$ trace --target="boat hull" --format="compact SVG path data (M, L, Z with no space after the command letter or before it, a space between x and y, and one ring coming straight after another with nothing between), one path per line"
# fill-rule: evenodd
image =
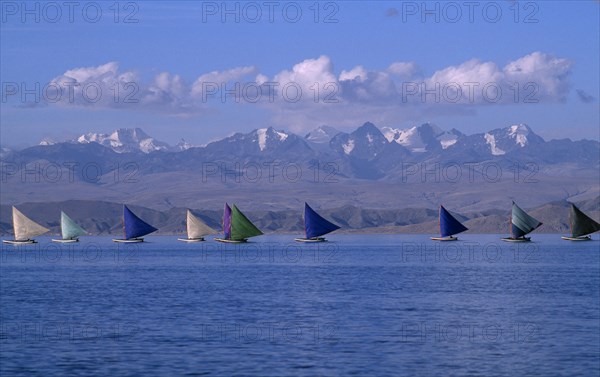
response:
M74 243L79 242L79 239L75 238L76 239L52 239L52 242L61 243Z
M37 242L38 241L32 240L22 240L24 241L18 240L3 240L2 242L6 244L17 245L23 245L36 244Z
M526 237L518 238L506 237L508 238L503 238L500 240L507 242L531 242L531 238L530 237Z
M203 238L178 238L178 241L190 243L203 242L206 240Z
M218 242L227 243L232 243L237 244L242 243L246 243L249 241L246 239L236 240L220 238L215 238L214 240Z
M134 238L130 239L114 239L111 241L118 243L139 243L144 242L144 239L142 238Z
M310 243L324 242L328 242L327 241L324 237L315 237L313 238L297 238L293 239L297 242Z
M590 241L592 240L590 236L571 237L566 236L562 236L561 239L565 240L574 241Z
M449 236L447 237L433 237L429 238L432 240L441 241L457 241L458 239L458 238L453 236Z

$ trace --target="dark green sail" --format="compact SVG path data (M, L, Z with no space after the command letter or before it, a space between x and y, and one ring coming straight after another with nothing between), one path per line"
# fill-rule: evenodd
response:
M231 233L230 240L241 240L252 237L264 234L233 204L231 211Z
M600 230L600 224L594 220L589 217L575 206L576 205L571 204L571 208L570 219L571 225L572 237L581 237L595 232Z

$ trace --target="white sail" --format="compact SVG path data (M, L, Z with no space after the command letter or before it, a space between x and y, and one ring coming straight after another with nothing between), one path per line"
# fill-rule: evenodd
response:
M28 218L26 216L13 206L12 208L13 212L13 224L15 236L15 240L19 241L23 241L28 240L34 237L45 233L50 230L40 225Z
M194 216L190 210L187 210L187 233L189 239L193 239L200 238L206 235L218 233L213 229L211 228L202 221L198 217Z

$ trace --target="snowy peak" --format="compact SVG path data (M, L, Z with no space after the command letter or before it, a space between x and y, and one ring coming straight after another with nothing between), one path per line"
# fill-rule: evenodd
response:
M523 147L527 144L528 141L527 136L530 132L531 131L527 125L521 124L519 125L514 125L509 127L509 131L508 133L509 137L514 138L516 143Z
M436 136L436 138L439 142L442 148L442 149L446 149L454 145L458 142L458 140L465 136L464 134L454 128L449 131L443 131L443 133Z
M198 146L187 142L184 138L181 138L179 142L177 143L173 149L176 151L184 151L188 149L197 147Z
M388 143L387 139L377 127L371 123L367 122L350 134L344 133L339 133L330 141L330 147L339 153L365 159L371 159L375 157L385 148Z
M47 137L45 138L43 138L39 143L39 145L44 146L53 145L57 143L51 138Z
M110 148L119 153L125 153L139 151L146 153L157 151L167 151L172 148L166 143L157 140L151 137L139 128L122 128L112 132L111 134L93 133L88 133L80 136L72 140L72 142L86 144L94 142Z
M403 146L414 152L418 153L441 148L446 149L454 145L463 134L457 130L445 131L434 125L429 123L425 123L420 126L416 126L406 129L398 129L387 127L382 128L383 133L389 142L394 142Z
M309 142L320 144L329 143L333 137L337 135L337 134L341 132L334 128L329 126L323 125L305 135L305 140Z
M256 142L260 151L262 152L268 148L270 149L279 145L288 138L289 134L288 134L283 131L277 131L272 127L264 128L258 129L254 131L250 134L253 138L253 142Z
M508 152L528 146L543 143L545 142L541 137L537 135L525 124L519 124L503 128L496 129L488 132L483 135L485 141L489 148L492 155L503 155Z
M291 133L270 127L264 128L256 129L248 133L235 133L234 135L210 143L206 145L206 149L210 155L219 155L223 153L242 157L264 155L280 155L284 157L291 156L295 154L309 153L311 149L303 138Z

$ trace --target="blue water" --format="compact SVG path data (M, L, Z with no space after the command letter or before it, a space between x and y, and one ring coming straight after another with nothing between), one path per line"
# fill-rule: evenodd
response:
M87 237L77 246L51 245L45 237L32 247L2 246L0 270L0 376L168 376L231 375L424 376L480 375L493 376L598 376L600 372L600 241L573 243L560 240L557 235L534 235L532 244L506 244L493 235L465 235L456 243L435 243L424 236L332 235L328 244L295 244L286 236L264 236L247 245L183 244L170 237L147 237L147 244L117 245L107 238Z

